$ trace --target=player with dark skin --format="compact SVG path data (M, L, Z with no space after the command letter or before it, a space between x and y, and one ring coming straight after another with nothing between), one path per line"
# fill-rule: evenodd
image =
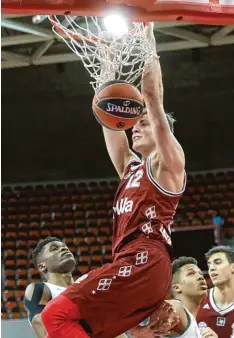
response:
M46 338L47 333L42 321L41 314L46 305L52 298L51 291L48 285L53 285L58 288L54 292L58 294L73 283L72 273L76 264L75 258L66 245L60 240L54 237L47 237L47 238L38 242L37 246L33 252L33 261L35 266L38 270L43 278L46 282L34 283L29 284L25 292L25 296L24 301L26 309L28 313L28 317L34 331L38 338ZM151 321L151 329L155 334L159 332L167 330L167 327L170 327L171 323L166 320L172 316L174 321L177 317L173 313L173 307L163 303L156 313L155 317ZM124 334L117 338L125 338ZM158 316L162 317L159 320Z
M55 293L59 293L69 286L73 282L72 273L75 267L76 263L75 259L73 255L65 244L57 238L53 237L47 237L47 238L38 242L37 246L33 252L33 262L43 278L46 282L38 283L30 283L26 289L24 301L26 309L28 313L29 320L31 323L32 327L38 338L46 338L46 330L41 319L41 312L52 298L50 289L47 284L57 287Z

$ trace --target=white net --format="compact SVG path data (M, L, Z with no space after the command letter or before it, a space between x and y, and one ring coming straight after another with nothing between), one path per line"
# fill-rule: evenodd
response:
M89 73L92 79L90 83L95 90L105 83L114 79L127 81L129 83L134 83L137 87L140 83L139 79L142 73L145 63L150 64L152 60L158 58L155 51L151 47L145 35L144 27L144 23L132 23L132 29L120 36L108 33L104 28L103 23L101 18L93 17L76 17L67 15L65 16L49 16L49 19L52 24L54 33L59 36L80 59Z

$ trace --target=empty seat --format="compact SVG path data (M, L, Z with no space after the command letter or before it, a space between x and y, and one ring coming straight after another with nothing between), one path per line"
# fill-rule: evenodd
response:
M24 268L20 269L17 269L15 275L17 279L26 279L28 274L28 271Z
M9 313L8 317L11 319L18 319L22 318L22 317L21 313L17 311L18 307L17 309L16 307L16 312Z
M7 290L11 290L15 289L16 283L15 285L15 280L5 280L5 284L4 282L5 286L6 291Z
M3 293L3 299L5 302L10 301L15 301L15 291L11 290L5 290Z
M13 269L5 269L4 272L5 278L8 279L14 279L15 277L15 273Z
M14 269L15 265L15 260L13 259L6 259L4 265L5 263L5 267L6 269L10 269L10 268Z
M18 300L23 300L24 298L25 290L16 290L15 293L15 299Z

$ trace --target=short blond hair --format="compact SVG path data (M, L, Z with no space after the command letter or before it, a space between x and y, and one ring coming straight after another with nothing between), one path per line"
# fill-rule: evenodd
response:
M176 121L177 120L173 117L172 113L166 113L165 112L166 116L170 129L173 134L174 134L174 124ZM147 114L147 112L146 108L144 108L143 113L143 115Z

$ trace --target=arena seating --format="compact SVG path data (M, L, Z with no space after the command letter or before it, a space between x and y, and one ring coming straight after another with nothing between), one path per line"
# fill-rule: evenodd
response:
M39 239L49 236L55 236L64 240L78 260L78 265L74 275L75 278L111 260L111 253L112 205L118 181L103 181L99 182L78 183L17 186L12 187L8 186L2 188L2 259L5 278L2 293L2 319L27 317L23 304L24 291L29 282L38 281L40 277L32 262L31 254ZM187 187L179 205L173 226L175 228L190 227L212 225L214 216L221 216L226 226L229 235L233 236L234 220L234 171L188 175Z

